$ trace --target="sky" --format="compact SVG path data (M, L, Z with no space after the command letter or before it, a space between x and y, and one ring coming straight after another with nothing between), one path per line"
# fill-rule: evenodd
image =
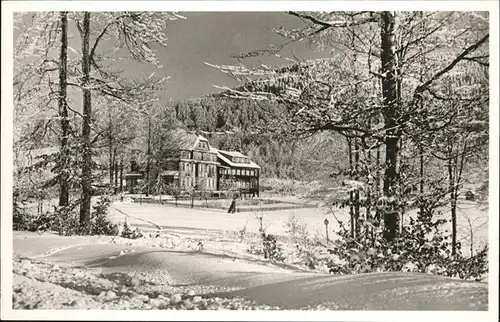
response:
M127 63L125 69L127 74L148 73L155 71L157 75L170 76L167 89L159 95L164 99L181 100L195 98L208 94L219 91L214 85L225 86L232 86L236 85L234 80L221 72L205 64L205 62L229 65L238 63L237 59L231 58L232 54L243 53L264 48L271 44L280 44L288 41L270 29L282 26L289 28L298 28L305 25L302 21L283 12L189 12L182 14L188 19L172 21L167 28L167 34L169 41L167 47L159 49L157 53L164 68L160 70L143 64ZM329 53L317 51L312 45L305 43L295 43L284 49L283 53L289 56L294 55L302 59L317 57L325 57ZM259 57L260 62L274 66L288 64L285 60L274 57Z

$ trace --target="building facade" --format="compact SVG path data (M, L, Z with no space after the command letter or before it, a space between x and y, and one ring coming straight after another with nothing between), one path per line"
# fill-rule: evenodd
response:
M219 150L210 145L209 141L203 136L179 130L174 133L173 137L179 150L175 157L169 158L166 163L165 169L160 172L157 180L161 180L163 185L175 187L182 191L230 192L238 192L242 194L259 195L259 183L260 167L248 157L239 152ZM125 176L127 180L127 187L137 185L137 179L144 179L144 172L135 169Z

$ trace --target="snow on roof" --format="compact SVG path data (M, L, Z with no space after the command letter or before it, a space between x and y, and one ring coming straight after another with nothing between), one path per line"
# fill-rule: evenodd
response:
M213 148L210 144L208 139L200 135L181 129L177 129L173 131L173 136L178 145L179 149L190 150L194 150L197 146L200 141L208 142L207 143L209 147L209 152L217 153L217 149Z
M218 151L224 154L228 155L232 157L238 157L245 158L249 158L249 157L244 155L241 153L237 151L230 151L220 150Z
M175 141L180 149L192 150L197 142L199 137L195 134L182 129L177 129L172 131L172 134Z
M250 163L235 163L230 160L223 155L222 153L218 153L217 156L220 159L225 163L231 166L232 167L245 168L249 168L260 169L260 165L259 167L257 164L250 160Z
M198 140L203 140L208 142L208 139L200 135L198 135Z

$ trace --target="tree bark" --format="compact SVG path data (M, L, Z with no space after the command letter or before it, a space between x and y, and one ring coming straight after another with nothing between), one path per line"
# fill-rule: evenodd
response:
M382 81L383 109L385 128L385 145L386 147L384 185L383 190L385 197L389 200L384 215L384 235L387 240L391 241L396 237L398 228L398 211L392 199L395 195L395 190L397 182L398 143L401 135L398 125L399 115L399 107L397 104L397 84L395 46L395 16L393 12L385 11L381 13L381 40L382 50L381 55L382 73L383 77Z
M82 73L83 109L82 140L83 140L82 189L80 212L80 224L82 229L82 233L87 234L89 233L90 214L92 190L92 157L90 133L91 114L92 110L91 101L91 92L89 88L90 84L90 55L89 51L90 33L90 12L85 12L84 14L82 30Z
M353 204L354 200L354 196L352 191L349 191L349 204L350 224L350 233L352 238L356 237L355 236L355 225L354 208ZM353 168L352 147L351 142L349 138L347 138L348 145L349 161L349 178L352 179Z
M150 161L151 147L150 142L151 144L151 117L152 116L148 115L148 128L147 147L147 157L146 176L146 182L147 186L146 191L146 196L149 196L150 188Z
M452 255L456 255L456 232L457 234L456 227L456 185L455 178L453 174L454 171L453 158L448 159L448 174L449 180L450 202L451 209L452 231Z
M59 100L58 98L59 115L61 118L61 164L61 171L59 179L60 188L59 195L59 206L67 206L69 202L69 175L67 171L69 166L68 162L69 156L68 146L69 124L67 104L67 52L68 44L67 29L68 27L67 12L60 12L61 22L61 43L59 69Z
M119 190L121 194L123 191L123 160L121 160L120 163L120 175Z
M355 229L355 233L354 233L356 238L359 238L360 232L360 196L359 189L356 189L354 193L354 209ZM358 181L359 179L359 147L357 139L354 139L354 153L355 175L355 180Z
M419 152L420 154L420 165L419 174L420 178L419 183L420 187L419 188L420 198L424 198L423 197L424 191L424 174L425 176L424 167L424 150L422 145L420 144ZM420 208L420 214L424 215L423 214L424 210L423 200L421 199L420 202L421 203Z
M423 144L419 141L419 155L420 153L419 160L420 164L419 175L420 176L419 185L420 198L423 198L424 190L424 179L425 171L424 173L425 168L424 149ZM420 48L420 54L421 54L419 79L420 83L423 83L424 77L425 55L423 55L423 45ZM423 21L423 12L420 12L419 15L423 22L422 21L421 31L420 29L421 34L425 34L426 30L426 26L425 21ZM419 106L420 110L423 111L424 104L423 97L420 97ZM421 203L420 208L420 214L424 214L424 206L423 199L421 199L420 202Z
M112 119L111 110L108 111L109 121L109 133L108 137L109 145L109 171L110 185L113 185L114 177L114 171L113 167L114 165L113 146Z
M115 161L114 166L115 173L114 174L114 189L113 191L115 195L117 194L118 190L118 184L119 170L119 166L117 161Z

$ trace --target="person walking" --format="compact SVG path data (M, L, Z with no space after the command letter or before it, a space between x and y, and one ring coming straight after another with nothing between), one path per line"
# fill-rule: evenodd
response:
M233 215L236 211L236 200L238 196L236 195L238 194L234 194L233 197L231 204L229 208L228 213L233 213Z

